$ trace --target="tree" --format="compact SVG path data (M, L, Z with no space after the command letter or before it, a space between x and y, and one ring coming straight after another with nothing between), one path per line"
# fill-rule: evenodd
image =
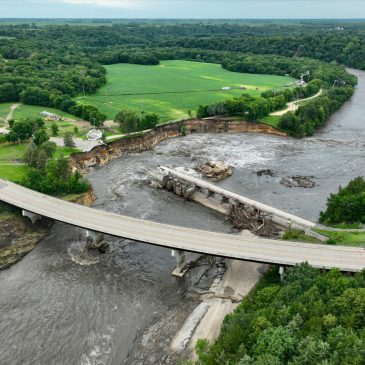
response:
M56 152L57 146L54 142L49 141L45 141L40 147L40 149L44 151L46 153L47 157L48 158L52 157L55 152Z
M44 143L49 140L49 137L45 129L39 129L34 133L33 140L34 144L38 146L42 145Z
M32 167L36 167L38 155L38 147L32 142L27 149L23 158L24 160L28 165Z
M32 105L36 105L49 106L50 104L50 96L49 91L46 90L38 87L29 87L20 93L20 101L26 104Z
M119 124L121 132L126 133L131 133L135 132L139 130L140 120L140 118L136 112L129 110L123 110L118 113L114 120L115 122Z
M66 133L64 137L64 146L67 147L71 148L75 148L76 146L73 140L72 135L71 133Z
M142 131L143 130L152 129L156 127L159 121L159 117L158 115L154 113L149 113L151 114L146 114L140 121L139 126L138 124L138 129Z
M362 177L357 177L349 182L349 184L344 188L339 188L338 194L331 194L327 200L327 209L323 212L320 213L320 222L328 224L334 224L345 223L349 224L356 223L365 223L365 179Z
M47 155L45 151L44 150L40 150L38 154L36 164L36 168L39 170L44 170L46 166L47 160Z
M33 125L27 121L25 120L21 120L23 121L18 121L14 123L9 133L5 137L7 141L12 142L19 142L19 143L24 140L28 139L32 136L33 132Z
M79 131L78 127L76 125L73 130L74 130L74 134L77 135Z
M59 132L59 128L57 124L56 123L52 123L51 126L52 136L56 137L57 136Z

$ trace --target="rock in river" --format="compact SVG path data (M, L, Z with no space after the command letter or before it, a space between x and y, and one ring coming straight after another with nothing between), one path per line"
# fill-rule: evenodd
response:
M206 163L195 168L198 172L202 173L204 177L216 180L220 180L230 176L232 175L233 171L232 167L224 164L223 162L219 161L210 161Z

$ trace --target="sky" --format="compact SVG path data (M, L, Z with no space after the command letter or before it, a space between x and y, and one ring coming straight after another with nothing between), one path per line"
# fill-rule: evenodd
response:
M365 0L230 0L0 0L0 18L211 18L218 18L267 19L271 18L280 19L302 19L365 18Z

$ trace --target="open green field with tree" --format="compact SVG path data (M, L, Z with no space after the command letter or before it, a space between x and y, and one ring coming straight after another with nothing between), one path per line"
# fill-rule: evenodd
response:
M280 89L295 79L290 77L271 75L263 75L231 72L224 69L219 65L215 64L172 60L174 61L162 61L156 66L121 64L106 66L107 74L107 84L100 89L93 95L81 96L75 99L79 102L95 106L111 120L119 111L126 108L139 112L149 112L158 114L163 121L187 118L189 110L196 111L199 105L212 103L239 96L244 92L257 97L264 91L271 89ZM222 91L222 87L232 87L230 91ZM245 86L247 90L240 90L241 86Z

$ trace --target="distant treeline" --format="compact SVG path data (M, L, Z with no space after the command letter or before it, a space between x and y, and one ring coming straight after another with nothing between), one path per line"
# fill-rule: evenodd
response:
M52 48L58 47L67 52L83 52L100 61L104 53L134 48L145 50L152 50L156 48L172 48L195 49L262 54L276 54L291 57L307 57L322 60L328 62L335 61L341 64L365 70L365 43L364 22L340 25L334 22L317 22L298 24L269 24L263 27L261 23L245 24L211 24L202 22L198 23L173 24L141 23L113 24L113 26L86 26L52 25L39 28L35 25L6 25L0 26L0 36L17 37L27 49L32 47L31 43L36 43L41 47L47 44Z

